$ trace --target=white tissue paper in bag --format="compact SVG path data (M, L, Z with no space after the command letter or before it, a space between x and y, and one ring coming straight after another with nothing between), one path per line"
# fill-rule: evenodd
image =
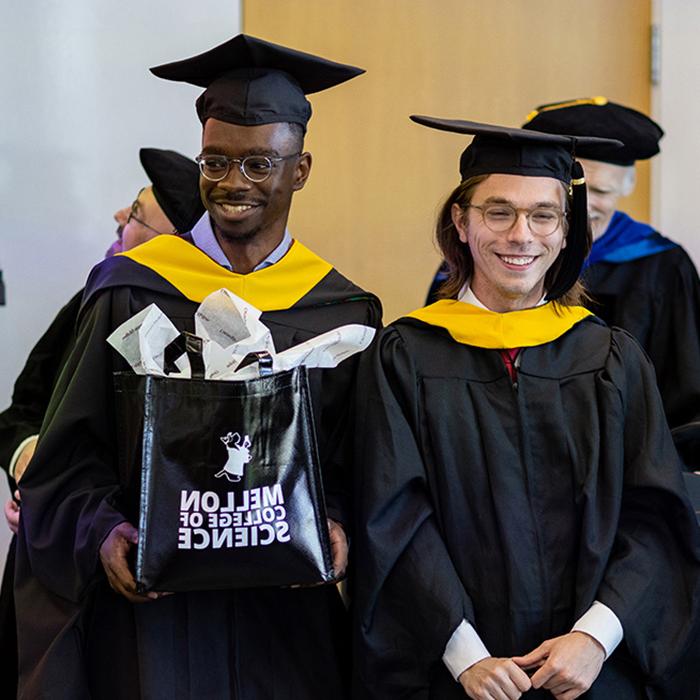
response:
M260 373L256 363L236 371L237 367L249 353L264 351L269 353L273 361L273 371L284 371L302 365L312 368L330 368L368 347L376 333L374 328L358 324L341 326L279 353L276 351L270 330L260 321L261 311L226 289L220 289L204 299L195 314L195 334L202 339L205 379L226 380L243 380L257 377ZM156 305L152 304L127 321L111 334L107 341L127 360L137 374L166 375L164 367L164 354L166 346L179 335L179 331ZM179 372L167 375L176 378L190 378L189 360L184 356L175 361Z

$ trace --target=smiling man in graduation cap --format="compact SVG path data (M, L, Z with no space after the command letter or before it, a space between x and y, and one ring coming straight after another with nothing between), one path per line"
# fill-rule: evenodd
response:
M700 533L683 484L680 465L663 412L652 367L632 337L622 330L611 330L580 305L579 272L590 246L583 172L571 153L584 145L616 146L615 142L546 134L462 121L412 117L424 126L475 136L460 160L461 183L447 198L437 224L437 239L449 269L448 298L416 311L388 326L362 362L357 455L357 697L498 700L523 698L591 699L696 698L700 583Z
M590 308L610 325L622 327L634 335L653 362L667 417L677 446L688 468L700 469L700 300L700 279L693 263L682 247L659 233L651 225L636 221L618 209L619 200L633 191L636 177L635 163L659 154L659 142L663 135L661 127L641 112L599 97L577 99L540 106L530 114L524 128L542 132L594 136L617 139L625 143L623 148L610 148L604 145L581 146L576 152L586 174L589 210L594 237L592 249L586 261L583 279L591 299Z
M180 593L171 596L137 595L129 556L137 539L136 516L126 480L118 469L112 373L127 366L105 342L111 331L134 314L154 302L182 330L192 330L195 308L209 293L225 287L263 311L261 319L270 329L278 352L343 324L379 325L382 310L376 297L362 291L289 234L286 227L292 195L303 187L310 173L311 155L303 151L303 138L312 109L304 95L337 85L364 71L247 36L240 35L203 54L151 70L158 76L206 87L196 106L203 128L199 165L201 197L207 212L185 237L158 237L95 268L88 282L79 321L78 340L52 401L35 457L23 481L24 512L20 538L20 587L24 570L40 582L49 601L68 624L49 649L30 649L24 664L24 691L27 697L172 698L303 699L345 697L349 683L349 622L335 585L305 589L258 589ZM311 370L310 384L329 514L335 571L341 575L348 556L344 531L348 397L358 363L352 358L335 370Z

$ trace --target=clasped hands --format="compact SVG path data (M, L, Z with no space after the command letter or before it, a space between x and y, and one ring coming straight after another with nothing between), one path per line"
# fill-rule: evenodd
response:
M474 664L459 676L459 680L467 695L474 700L516 700L527 690L542 688L548 690L556 700L574 700L587 691L600 673L605 657L605 652L601 644L588 634L581 632L573 632L545 641L523 657L499 658L490 657ZM537 669L530 678L525 671Z

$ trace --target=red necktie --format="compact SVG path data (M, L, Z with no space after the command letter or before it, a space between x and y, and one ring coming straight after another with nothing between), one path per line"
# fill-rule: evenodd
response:
M517 382L517 369L515 365L516 359L521 348L514 348L512 349L501 349L499 352L507 370L512 382Z

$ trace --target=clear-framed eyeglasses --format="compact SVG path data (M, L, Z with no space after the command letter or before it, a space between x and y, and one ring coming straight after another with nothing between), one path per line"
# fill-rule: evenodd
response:
M276 156L252 155L242 158L235 158L222 155L199 155L195 159L199 166L201 174L208 180L215 182L220 181L227 177L231 164L237 164L239 170L244 177L253 183L259 183L268 179L277 163L300 156L301 152L285 156Z
M525 213L528 226L532 233L539 236L548 236L552 234L561 226L566 214L562 209L553 207L517 208L508 203L494 203L481 206L470 204L463 208L473 208L480 211L484 223L488 229L495 233L504 233L509 231L514 227L521 212Z

